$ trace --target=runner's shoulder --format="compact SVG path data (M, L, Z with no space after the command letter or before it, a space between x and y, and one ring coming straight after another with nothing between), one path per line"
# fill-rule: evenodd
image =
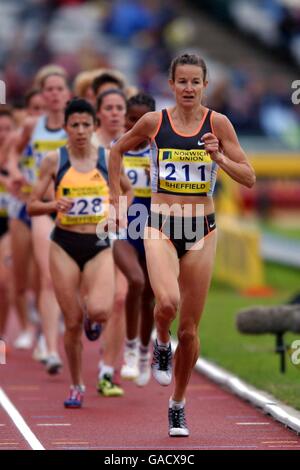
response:
M217 134L224 134L228 128L232 127L231 121L229 119L225 114L220 113L213 110L213 112L211 118L212 125Z
M156 111L152 111L147 113L143 115L139 121L143 126L145 131L146 131L149 136L153 135L153 134L156 130L159 124L161 117L161 112Z
M23 127L24 131L28 133L32 133L36 125L39 118L35 116L27 116L24 121Z
M42 170L48 173L56 173L57 167L58 165L59 155L58 151L54 150L55 151L49 151L45 156L42 162L41 166L41 170Z

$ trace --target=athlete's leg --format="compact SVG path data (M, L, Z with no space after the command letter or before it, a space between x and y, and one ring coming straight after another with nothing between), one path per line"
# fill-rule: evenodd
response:
M179 263L175 249L168 240L162 239L154 239L156 230L148 228L148 236L144 242L146 254L147 265L150 281L154 294L156 300L156 304L154 310L154 316L158 340L162 343L169 343L169 331L171 323L175 319L180 299L178 280L179 270Z
M140 259L140 264L144 272L145 280L145 285L143 293L139 326L139 341L140 339L138 358L138 375L134 382L139 386L145 386L149 381L151 377L151 366L150 368L151 355L149 349L154 320L153 316L154 302L154 295L150 283L145 259Z
M34 257L32 256L31 255L29 270L29 280L28 284L29 288L34 294L36 302L39 297L40 289L40 283L38 266Z
M28 307L26 294L28 283L29 267L32 250L32 243L30 229L21 221L17 219L10 219L10 226L13 269L14 288L15 296L15 304L18 317L22 330L25 331L29 329L29 324Z
M174 246L167 239L154 239L157 234L156 229L147 228L145 233L147 237L144 241L149 278L155 296L156 302L154 310L154 316L157 333L157 338L154 344L152 366L153 377L161 384L165 386L170 384L172 379L172 355L169 330L172 322L175 319L180 299L178 280L179 270L179 263Z
M8 258L10 255L10 238L8 233L0 237L0 337L3 337L5 333L5 329L7 321L9 310L10 303L9 300L9 291L10 275L10 271L8 265Z
M127 282L125 277L114 265L115 279L115 284L116 286L113 299L113 307L104 332L101 339L102 341L102 357L99 364L98 387L98 392L104 396L109 397L121 396L125 393L122 388L115 384L114 379L114 374L124 342L125 332L125 302L127 290Z
M199 348L198 327L205 303L212 276L216 245L216 230L207 235L202 250L192 250L182 257L180 264L180 275L179 280L181 300L180 309L180 318L178 332L178 345L175 355L175 387L173 397L174 401L183 401L187 385L189 381L192 370L199 356Z
M125 379L135 379L138 374L138 328L140 316L142 294L144 287L144 274L139 263L137 251L130 243L125 240L119 240L114 243L114 258L118 267L126 277L128 284L128 290L126 298L126 307L125 311L126 317L126 337L124 355L124 362L121 369L121 377Z
M32 230L34 254L38 266L40 277L40 289L39 310L41 314L43 331L46 341L49 355L57 354L57 348L58 326L60 313L60 309L56 299L50 274L49 264L50 236L51 231L53 228L53 223L49 216L41 216L32 218Z
M113 308L105 329L104 341L103 362L108 365L114 368L117 366L118 360L124 343L125 333L125 303L127 291L127 281L124 275L116 268L115 281L115 294Z
M111 248L107 248L101 252L96 256L86 263L83 273L83 287L86 307L89 318L91 321L103 324L107 323L113 307L114 291L114 263Z
M83 384L81 365L82 342L81 341L83 313L79 296L81 278L81 274L78 266L62 248L55 243L51 241L50 252L50 269L56 296L64 316L65 324L64 344L70 371L73 385L79 385Z
M117 240L114 244L114 257L116 264L126 278L128 283L128 290L126 300L126 335L128 340L133 340L137 338L138 332L138 323L141 306L141 300L144 287L144 274L139 262L137 253L134 247L128 242L124 240Z
M154 319L153 315L154 301L154 294L150 282L146 264L146 260L140 260L140 264L142 268L144 273L145 283L144 289L142 297L141 316L140 321L140 342L143 347L148 347L151 337L153 327Z

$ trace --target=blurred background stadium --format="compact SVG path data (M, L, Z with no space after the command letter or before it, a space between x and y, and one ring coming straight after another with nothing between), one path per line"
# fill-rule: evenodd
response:
M293 83L300 78L300 0L205 0L191 1L169 0L97 0L0 0L0 78L6 83L7 103L19 109L23 106L24 94L32 85L33 78L39 68L49 63L59 64L67 70L71 87L78 72L106 67L116 68L124 74L129 84L154 95L159 108L171 105L172 98L167 81L168 66L173 56L185 51L198 52L207 61L209 70L209 85L205 98L207 106L227 115L231 120L257 172L257 185L251 190L238 187L220 174L216 198L219 228L219 246L214 280L202 325L203 355L226 367L256 385L270 391L300 409L299 370L290 363L285 376L280 375L274 351L273 338L240 336L235 327L235 316L240 307L256 304L273 304L286 303L300 294L300 105L292 102ZM289 345L296 336L287 336Z

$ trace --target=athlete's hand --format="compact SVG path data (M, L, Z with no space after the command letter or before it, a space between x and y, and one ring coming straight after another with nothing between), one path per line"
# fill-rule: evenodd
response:
M55 201L55 209L57 212L66 213L72 208L73 204L72 200L68 198L61 198Z
M6 182L5 183L6 188L9 193L14 196L18 196L19 192L21 188L24 183L23 179L11 178L7 178Z
M104 226L104 231L106 232L115 233L119 233L121 229L123 229L127 227L127 206L124 208L122 203L110 201L109 208L109 212L107 220Z
M202 136L202 141L203 141L205 145L205 149L210 155L211 159L217 163L222 163L224 160L224 156L220 151L220 147L218 138L213 134L211 133L207 133Z

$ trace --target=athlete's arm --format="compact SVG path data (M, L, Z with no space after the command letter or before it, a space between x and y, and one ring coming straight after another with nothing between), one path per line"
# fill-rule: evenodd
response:
M249 162L246 155L239 142L235 131L231 123L227 117L218 113L214 113L213 128L214 126L214 134L210 133L206 133L202 138L205 143L205 148L210 154L212 159L233 179L239 183L251 188L254 184L256 180L254 169ZM219 151L221 147L222 152Z
M135 125L131 130L126 133L112 146L109 161L109 181L111 202L117 206L120 193L120 183L121 171L122 155L127 151L136 148L139 144L152 138L156 131L159 123L160 113L156 112L151 112L145 114Z
M5 175L0 174L0 184L2 184L7 190L8 186L8 183L9 177Z
M17 153L21 156L23 152L30 140L33 131L37 122L38 117L34 117L28 116L25 120L23 127L16 141L16 149Z
M125 174L124 169L122 166L121 170L120 185L121 191L123 196L126 196L127 200L127 204L128 208L129 206L132 202L134 197L134 194L132 186L130 181L127 175Z
M51 182L54 179L58 161L58 154L54 151L47 154L43 160L40 169L40 173L38 181L31 194L27 205L27 209L30 216L36 216L46 214L50 214L59 210L61 212L66 212L70 209L72 204L69 200L62 198L61 199L48 202L43 202L43 198Z
M1 147L0 152L0 165L7 165L7 163L9 159L9 155L11 151L15 146L16 139L18 135L19 134L15 131L14 130L11 134L6 137Z

